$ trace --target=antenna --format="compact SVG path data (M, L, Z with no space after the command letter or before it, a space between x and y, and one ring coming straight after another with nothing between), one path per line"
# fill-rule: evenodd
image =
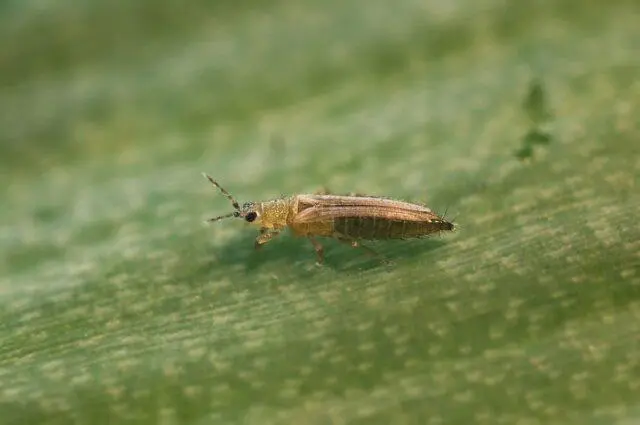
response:
M225 197L229 200L236 211L231 213L216 217L212 218L206 220L206 222L214 222L225 218L236 217L240 216L241 212L239 204L232 195L231 195L222 187L209 175L203 172L203 176L209 180L212 184L220 190Z
M231 195L215 181L212 177L205 173L202 173L205 178L206 178L226 196L232 204L234 208L235 209L239 211L240 209L239 203L234 199L232 195Z
M241 214L237 211L235 211L235 212L220 216L212 218L206 220L206 222L213 222L218 221L222 219L233 217L239 217L240 215Z

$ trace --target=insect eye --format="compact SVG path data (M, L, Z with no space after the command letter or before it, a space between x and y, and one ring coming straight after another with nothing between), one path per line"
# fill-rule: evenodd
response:
M253 222L257 217L257 213L255 212L248 212L250 213L246 214L245 219L247 222Z

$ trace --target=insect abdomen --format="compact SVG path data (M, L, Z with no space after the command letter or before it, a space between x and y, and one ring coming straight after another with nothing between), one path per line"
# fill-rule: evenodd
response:
M420 237L446 230L452 230L454 225L443 220L436 219L428 221L393 220L377 217L345 217L334 219L334 228L336 232L354 239L374 240L383 239L403 239Z

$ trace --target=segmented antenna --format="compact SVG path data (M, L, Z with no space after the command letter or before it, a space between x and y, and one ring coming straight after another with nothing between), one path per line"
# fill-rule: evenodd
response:
M230 194L222 187L209 175L203 172L203 176L206 178L225 195L232 205L236 211L231 213L216 217L205 220L208 222L214 222L226 218L235 217L239 217L241 212L239 204L231 194Z
M205 173L202 173L205 178L206 178L225 195L229 200L232 204L233 206L236 210L240 210L240 207L238 202L234 199L232 195L231 195L215 181L212 177Z

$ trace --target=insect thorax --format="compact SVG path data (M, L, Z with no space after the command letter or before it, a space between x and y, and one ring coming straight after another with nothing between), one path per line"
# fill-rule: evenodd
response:
M293 198L281 198L262 202L258 204L261 210L261 226L267 228L283 228L287 226L289 222L289 218L294 214L292 202Z

